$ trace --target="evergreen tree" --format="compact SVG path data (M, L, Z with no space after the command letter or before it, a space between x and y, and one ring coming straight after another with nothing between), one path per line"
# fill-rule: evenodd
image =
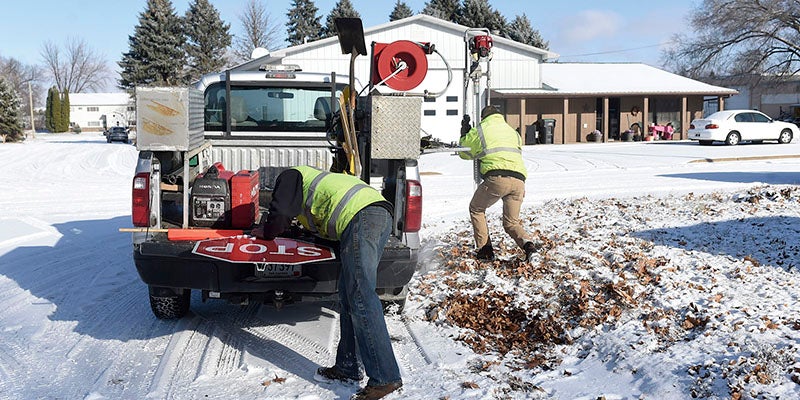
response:
M335 36L337 33L335 25L335 20L338 18L360 18L360 14L354 9L350 0L339 0L331 11L327 17L325 26L323 29L323 37L328 37Z
M48 91L48 93L45 105L46 108L45 113L45 128L50 132L55 132L55 127L52 112L52 106L54 87L51 87Z
M20 100L16 93L2 76L0 76L0 135L2 135L3 141L8 140L15 140L21 137L22 130L20 122Z
M69 93L68 89L65 89L61 96L61 117L58 132L65 132L69 131L70 113L70 106Z
M53 133L60 132L61 124L62 113L60 95L58 90L54 85L51 89L52 93L52 97L51 95L47 106L51 121L51 126L47 128Z
M118 64L123 69L120 73L119 88L130 90L139 85L163 85L168 86L181 84L185 82L183 68L186 60L185 41L180 17L177 16L170 0L147 0L146 10L139 15L139 23L135 28L135 33L129 37L129 50Z
M435 17L444 20L457 23L459 22L459 10L462 9L458 0L431 0L426 3L421 13Z
M538 30L532 28L531 24L527 16L523 13L521 16L517 15L513 21L509 24L507 32L507 37L512 40L542 49L549 50L549 43L543 39Z
M507 23L505 18L502 14L495 10L488 4L488 0L464 0L463 7L459 9L458 18L458 23L473 28L487 28L493 34L505 35Z
M389 21L393 21L401 19L410 17L414 15L410 7L404 2L400 0L397 0L394 8L389 16Z
M288 20L287 25L287 40L290 45L295 45L302 44L306 41L312 41L320 38L323 30L320 20L321 16L316 16L318 9L314 4L313 0L293 0L293 6L287 13Z
M186 36L186 52L188 56L188 76L191 81L197 80L206 73L221 71L226 64L226 50L231 44L232 37L229 32L230 25L223 22L217 9L206 0L195 0L189 7L184 17L184 29Z

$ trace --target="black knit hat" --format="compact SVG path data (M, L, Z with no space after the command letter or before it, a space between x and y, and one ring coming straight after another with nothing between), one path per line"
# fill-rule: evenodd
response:
M494 106L490 105L487 106L482 109L481 114L481 119L484 119L489 116L493 114L498 114L500 113L498 109Z

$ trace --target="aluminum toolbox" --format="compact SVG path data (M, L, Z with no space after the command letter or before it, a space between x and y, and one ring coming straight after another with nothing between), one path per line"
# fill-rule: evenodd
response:
M422 97L416 96L384 96L374 95L371 100L372 135L371 156L375 159L418 159L420 154L421 111Z
M204 105L203 93L198 90L186 87L136 87L137 140L137 150L162 151L188 151L198 147L203 143L204 127L203 113Z

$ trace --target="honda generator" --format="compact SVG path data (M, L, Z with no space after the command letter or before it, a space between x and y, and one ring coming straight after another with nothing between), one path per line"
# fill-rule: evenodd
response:
M225 170L223 165L217 162L204 173L198 175L191 188L190 213L191 218L190 225L198 227L227 228L250 228L258 218L258 203L259 187L258 172L244 170L235 174L231 171Z

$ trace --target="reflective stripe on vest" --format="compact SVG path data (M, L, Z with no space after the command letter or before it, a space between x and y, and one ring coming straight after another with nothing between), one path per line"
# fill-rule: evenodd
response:
M337 234L336 227L340 216L350 200L360 191L371 186L364 183L360 183L355 185L349 189L335 207L330 216L324 234L329 238L336 238ZM309 230L316 234L320 233L319 227L316 226L311 212L314 198L315 190L319 184L323 179L331 174L330 172L320 171L319 175L314 178L309 186L304 205L304 215L308 225Z
M490 149L487 149L486 139L483 132L482 125L479 123L477 126L477 130L478 136L481 142L482 151L472 157L475 158L481 158L489 154L506 151L515 153L522 154L522 150L519 148L513 147L498 147Z

